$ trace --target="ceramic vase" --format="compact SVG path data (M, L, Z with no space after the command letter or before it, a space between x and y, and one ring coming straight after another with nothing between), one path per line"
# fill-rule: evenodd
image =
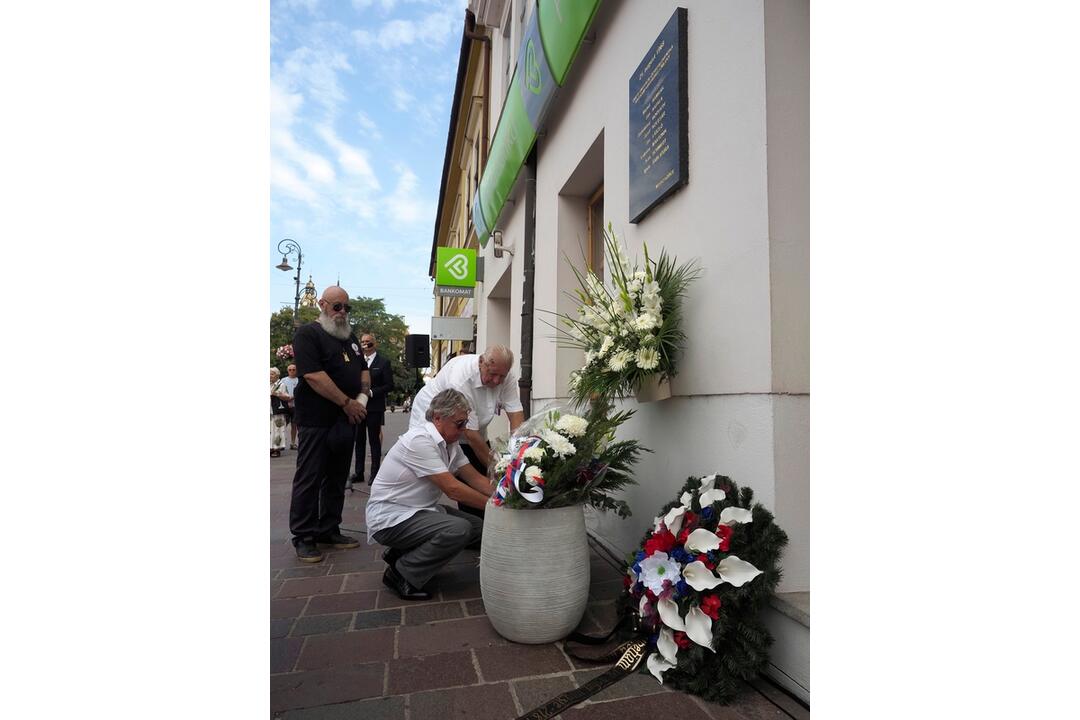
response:
M498 633L509 640L520 643L537 644L549 643L564 638L579 625L587 604L590 581L589 547L587 543L582 505L551 509L511 509L490 504L486 507L480 559L480 585L486 613Z
M663 400L671 397L670 380L658 373L654 373L643 378L640 383L636 395L636 399L641 403Z

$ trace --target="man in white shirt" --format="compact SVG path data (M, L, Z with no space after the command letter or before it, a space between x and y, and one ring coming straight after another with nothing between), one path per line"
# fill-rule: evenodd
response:
M494 489L488 479L473 468L458 444L470 416L469 400L460 392L449 388L434 396L428 404L425 422L403 434L390 450L373 482L365 514L369 544L378 543L389 547L382 557L388 564L382 582L404 600L427 600L431 594L422 589L434 575L466 546L479 540L483 525L480 519L438 502L444 495L469 507L483 508Z
M461 439L462 450L478 472L486 476L488 467L492 461L492 454L486 440L486 430L496 414L506 410L511 433L524 421L523 407L520 400L516 374L512 370L514 355L510 349L502 345L492 345L481 355L460 355L449 360L440 370L437 376L418 392L413 402L410 417L410 430L423 424L429 403L436 394L450 388L456 389L467 397L472 408ZM476 511L459 502L459 508L471 514L482 516L482 510Z

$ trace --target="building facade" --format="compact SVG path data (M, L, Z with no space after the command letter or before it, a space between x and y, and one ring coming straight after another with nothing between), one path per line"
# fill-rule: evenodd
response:
M756 499L772 510L789 536L775 616L774 676L796 694L809 698L809 8L806 0L649 0L580 0L572 9L590 14L568 68L545 108L519 173L505 159L521 141L510 126L512 91L532 73L529 40L537 22L560 22L569 5L555 0L471 0L465 24L458 81L434 245L475 246L483 262L483 279L471 301L451 307L436 298L436 314L474 315L478 350L497 341L515 348L533 412L567 397L570 372L582 366L582 353L556 343L553 314L575 310L568 294L577 286L571 263L603 273L604 259L600 229L609 223L633 255L645 244L684 260L697 259L705 272L689 289L684 324L688 340L668 400L640 404L630 397L621 402L638 410L622 431L655 451L637 465L638 484L623 494L635 514L629 519L587 512L589 533L620 557L634 549L657 512L690 476L718 472L754 489ZM686 8L687 182L636 222L631 222L631 78L678 8ZM514 181L491 202L487 185L497 175Z

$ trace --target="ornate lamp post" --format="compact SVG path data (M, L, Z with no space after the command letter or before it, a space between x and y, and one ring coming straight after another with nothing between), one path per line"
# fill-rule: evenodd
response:
M278 270L289 271L293 269L289 264L287 259L289 254L295 251L297 259L296 274L295 278L296 290L294 308L294 327L299 327L300 280L302 261L302 251L299 245L294 240L286 238L281 241L278 246L278 252L282 254L282 262L276 266Z

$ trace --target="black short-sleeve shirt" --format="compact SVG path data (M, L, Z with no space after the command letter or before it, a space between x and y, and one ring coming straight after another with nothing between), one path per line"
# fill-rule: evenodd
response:
M294 335L293 346L299 381L294 394L295 405L294 418L296 426L329 427L345 416L340 406L322 397L308 384L304 376L311 372L325 371L340 390L353 399L362 391L361 374L367 367L356 336L351 333L347 339L339 340L328 333L315 321L298 328Z

